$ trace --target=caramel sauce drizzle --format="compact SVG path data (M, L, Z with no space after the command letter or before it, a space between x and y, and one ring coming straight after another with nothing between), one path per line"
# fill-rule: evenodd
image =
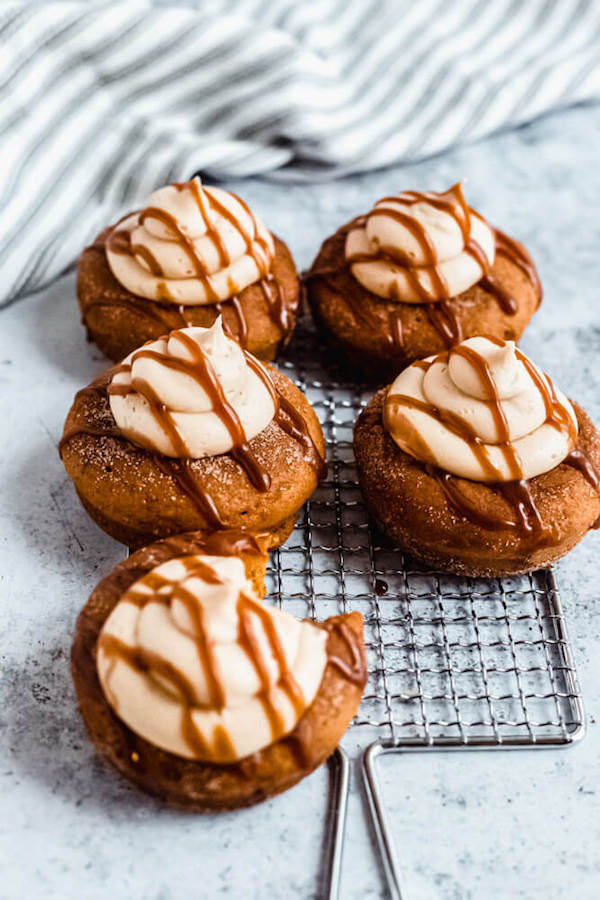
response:
M500 471L492 464L485 446L468 421L453 412L442 410L427 402L407 395L389 394L385 403L397 403L422 412L437 420L464 441L496 490L502 495L514 513L509 517L499 512L489 515L468 499L460 488L456 477L439 469L436 464L434 455L417 430L405 418L401 418L407 444L415 456L425 462L428 474L436 479L451 506L464 517L482 527L494 530L506 529L514 530L543 542L552 541L552 535L542 521L531 490L531 480L524 479L520 459L510 440L509 427L488 362L470 347L458 346L449 351L465 358L476 372L496 429L497 445L503 455L511 476L509 481L500 480ZM516 354L527 370L543 400L546 413L545 423L566 434L570 443L575 443L578 432L566 409L559 400L549 379L541 375L519 349L515 348ZM564 463L578 469L593 487L600 492L600 478L592 462L582 449L576 447L564 458ZM421 360L417 365L425 371L434 363ZM435 361L443 361L448 355L440 354ZM503 344L499 339L488 338L499 346Z
M293 328L293 318L290 305L286 301L277 282L272 273L267 273L258 283L267 304L268 311L272 321L286 334Z
M254 487L261 492L267 492L271 483L270 475L258 461L249 447L242 424L237 413L229 402L209 360L200 346L185 332L176 332L174 336L187 350L191 357L189 361L167 356L159 351L143 347L132 355L131 364L142 358L152 359L172 370L192 378L209 396L213 410L227 428L233 444L232 455L245 471ZM191 458L190 450L179 431L174 417L155 393L150 384L142 379L133 377L130 385L110 384L107 389L108 395L121 395L137 391L147 400L150 410L158 425L169 439L179 459ZM255 369L267 387L277 407L276 396L269 385L270 380L263 369ZM144 446L144 440L136 436L136 441Z
M496 253L510 260L513 264L517 265L533 285L537 296L537 309L540 305L543 297L543 290L537 270L528 252L522 244L498 229L494 229L496 240ZM503 308L508 312L516 312L517 306L515 301L507 295L490 274L488 273L485 279L487 283L484 288L494 294L501 304L506 304Z
M97 648L113 661L107 673L107 687L110 694L110 678L117 661L121 661L140 673L159 676L173 686L182 699L181 736L193 753L201 758L208 759L218 756L231 761L235 760L235 751L226 729L221 725L214 727L212 735L212 748L195 723L193 717L194 708L213 708L220 712L224 707L225 700L223 688L217 673L211 642L207 639L202 608L195 596L179 582L175 582L155 572L151 572L144 579L151 592L128 590L123 598L140 608L151 602L158 602L168 606L176 599L183 603L197 632L195 642L201 667L205 675L209 696L209 706L200 703L193 686L179 668L156 653L139 648L132 648L111 634L100 634ZM222 583L216 572L204 562L194 557L187 557L180 560L186 571L186 575L197 577L209 584ZM171 595L164 595L158 592L164 587L170 587ZM111 702L119 712L113 697Z
M140 672L154 672L173 686L177 692L183 696L189 704L196 702L195 693L193 687L182 672L175 666L155 652L140 648L132 648L113 634L102 634L98 641L98 649L103 651L109 657L118 657L132 668Z
M202 606L198 603L194 594L184 588L181 584L176 584L173 589L172 600L177 599L184 604L196 631L196 643L199 659L206 678L209 696L209 706L220 712L225 707L225 694L216 670L216 663L213 651L214 647L208 639L204 623ZM193 570L194 576L202 578L201 572ZM207 583L214 584L214 579Z
M222 323L223 329L227 335L238 342L244 350L247 346L248 340L248 324L246 320L241 302L237 294L230 297L228 302L233 310L236 321L237 329L233 332L224 317L222 317ZM214 306L216 312L223 316L223 312L225 304L224 302L220 302Z
M274 276L269 270L269 247L265 239L260 235L256 218L245 202L237 194L232 194L251 220L253 232L249 234L231 212L213 196L209 194L209 203L217 211L236 229L244 241L247 254L253 258L260 275L258 283L267 305L268 312L272 320L285 335L293 328L293 322L290 305L286 301ZM243 335L247 335L248 326L244 318L241 306L236 310L239 326L239 339L242 346L247 346ZM255 251L256 246L262 251L259 258Z
M431 303L424 306L425 312L431 324L438 333L444 342L445 346L449 348L462 341L463 337L463 332L462 327L451 305L447 301L443 300L436 303Z
M117 662L121 661L140 673L158 676L171 684L182 700L181 736L195 755L205 760L218 759L236 762L236 754L229 734L223 725L213 728L212 741L208 742L193 720L194 709L214 709L221 712L225 706L225 693L219 676L212 642L207 637L202 606L195 595L182 584L183 579L175 582L154 571L143 576L144 587L150 590L129 588L122 599L141 609L148 603L159 603L170 606L175 599L183 603L195 629L195 643L209 693L209 704L200 703L192 684L178 667L154 652L131 647L112 634L100 634L97 649L105 654L109 662L106 679L107 691L111 696L111 703L118 714L118 706L110 688L110 680ZM270 727L271 744L283 737L286 731L285 721L271 699L272 690L268 666L255 631L255 619L259 621L278 670L276 683L286 696L299 721L306 708L306 700L288 664L273 618L263 604L240 591L237 599L238 641L256 672L260 686L258 697ZM327 661L351 682L362 685L366 676L365 663L358 649L352 633L344 622L338 622L334 627L348 648L351 664L337 656L328 654ZM211 566L194 556L179 558L187 577L196 577L211 585L223 583ZM286 740L297 757L306 758L302 727L296 727ZM170 588L168 594L160 591L166 587Z
M214 529L225 529L226 525L219 513L212 496L198 484L191 469L191 459L175 459L147 450L157 468L167 476L173 478L183 492L195 506L206 521L208 526ZM63 434L58 445L59 455L62 459L65 445L76 435L83 434L98 437L109 437L123 440L127 440L111 415L111 421L99 426L93 426L86 423L74 422ZM77 392L74 399L86 394L92 394L100 398L107 398L107 391L105 386L83 388ZM119 366L115 372L124 370Z
M449 349L464 338L461 324L448 300L452 299L447 282L438 268L436 250L425 228L413 218L399 210L388 207L377 207L363 217L358 217L338 231L338 236L363 225L369 218L388 217L402 224L417 242L426 261L427 272L431 280L430 288L423 280L418 267L414 267L407 255L396 247L381 245L376 254L355 254L336 267L311 270L307 277L329 277L350 270L354 264L379 261L402 267L415 293L420 297L429 321ZM483 276L478 283L485 291L493 295L504 312L513 316L519 309L515 298L506 291L491 270L487 257L480 244L470 236L472 212L464 199L460 186L456 185L443 195L427 192L407 191L395 196L384 197L378 203L392 203L403 206L410 206L423 201L451 216L460 228L464 242L464 250L479 264ZM497 229L493 229L497 254L506 257L522 271L534 286L539 307L542 297L541 283L535 266L524 246ZM361 298L359 290L353 295L344 285L344 296L357 320L368 327L372 326L371 317L361 309ZM402 332L399 312L393 310L389 315L390 330L388 343L400 352L403 350ZM441 295L442 300L433 300Z
M267 609L258 602L240 593L237 606L238 614L238 639L256 672L262 687L261 702L270 725L272 742L278 739L285 733L284 721L269 697L269 676L267 667L251 624L252 614L257 615L269 644L269 647L278 667L278 684L285 694L293 709L296 716L300 717L306 706L303 693L288 666L283 649L272 618Z
M563 461L563 463L572 467L580 472L593 489L600 493L600 475L593 462L580 448L574 447ZM596 528L600 526L596 522L592 527Z
M289 400L280 393L279 398L279 406L276 413L275 420L280 428L301 446L305 450L304 458L314 470L319 480L326 476L327 466L318 449L311 435L306 422L301 414Z
M328 653L327 663L339 672L344 678L361 687L365 684L367 676L366 662L357 646L353 632L342 620L332 623L325 623L329 633L335 632L340 636L350 655L350 663L331 652L328 645L327 655ZM283 739L293 757L299 767L304 768L312 767L314 763L312 749L314 737L305 718L300 718L293 732Z
M349 664L339 656L329 654L328 663L338 670L346 679L352 683L359 685L363 685L366 678L366 664L358 648L353 634L350 628L342 620L334 626L336 631L342 639L350 655L351 663Z
M164 474L173 478L186 496L191 500L210 527L217 529L224 529L226 525L221 516L214 500L210 493L198 484L191 468L191 460L187 459L178 460L160 455L152 452L152 457L155 464Z
M228 267L232 263L226 245L217 228L213 225L210 210L214 210L236 230L244 242L247 254L253 259L259 274L258 284L266 301L267 311L271 319L285 335L293 328L293 319L290 303L282 293L276 280L269 270L270 249L266 240L260 235L256 218L245 203L236 195L232 194L246 212L252 223L252 233L246 230L233 213L213 195L203 192L196 181L173 184L178 191L191 190L206 227L206 233L215 248L222 268ZM234 284L232 297L222 302L213 287L209 273L196 251L194 241L181 230L174 215L155 207L147 207L138 214L138 221L141 226L147 218L153 218L161 222L188 257L197 278L201 281L210 305L214 305L217 312L222 312L224 304L231 304L237 324L237 334L229 333L244 347L248 346L248 322ZM106 248L115 254L139 256L143 259L152 275L158 278L166 276L158 261L149 249L139 244L132 244L130 232L116 226L106 239ZM88 308L95 306L125 306L133 312L164 324L171 324L160 311L153 309L155 302L131 296L133 299L101 298L88 304ZM172 299L165 281L157 285L158 301ZM190 324L184 315L185 306L179 304L176 308L179 313L182 325Z
M160 222L167 228L188 257L196 275L202 284L209 302L214 303L219 302L219 297L212 285L207 269L201 258L196 252L194 241L186 235L179 226L175 217L166 211L156 207L146 207L139 215L138 223L142 226L147 219L152 218ZM215 247L219 250L219 246L215 240ZM157 274L164 275L161 269Z
M274 420L280 428L304 449L304 459L314 470L319 480L325 476L327 469L326 463L314 441L305 419L292 403L279 391L275 387L272 381L266 374L260 362L250 354L245 352L246 363L261 378L269 391L275 408Z
M518 529L517 517L507 517L499 514L494 516L488 515L482 510L478 504L470 502L460 489L456 479L450 473L437 469L433 466L428 464L425 469L431 477L437 480L451 506L460 514L475 524L488 530Z

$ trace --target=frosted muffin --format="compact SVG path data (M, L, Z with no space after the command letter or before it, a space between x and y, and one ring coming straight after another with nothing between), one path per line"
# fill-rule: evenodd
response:
M372 378L392 378L408 363L448 348L468 337L484 333L503 339L518 339L541 301L542 293L537 271L525 247L496 229L466 204L460 184L444 193L409 191L381 199L368 213L350 221L325 241L307 276L307 290L314 317L319 329L350 364Z
M177 328L188 326L209 327L221 315L225 331L256 357L270 362L293 332L299 300L299 285L295 265L286 244L270 233L238 196L219 188L203 186L197 177L188 182L168 185L152 193L145 208L132 213L102 232L83 253L78 264L77 291L83 323L91 340L112 360L118 361L142 344Z
M472 576L494 576L518 574L551 564L574 546L598 521L600 514L600 436L584 410L570 402L513 343L478 337L406 368L389 387L379 391L362 412L355 428L354 447L361 488L366 502L380 529L402 549L435 568Z
M170 538L136 552L99 583L78 618L71 656L72 672L81 713L94 746L119 772L145 790L170 803L195 811L224 810L252 805L291 787L330 756L358 707L367 676L361 616L355 612L319 623L299 620L279 609L264 606L260 600L266 558L257 544L246 534L223 532L204 541L193 533Z
M210 328L182 328L135 351L77 394L68 415L59 449L66 469L86 510L107 533L135 548L158 538L191 530L207 533L235 527L268 534L271 545L280 545L291 532L298 511L325 472L323 435L317 418L305 397L285 375L259 362L223 332L220 319Z

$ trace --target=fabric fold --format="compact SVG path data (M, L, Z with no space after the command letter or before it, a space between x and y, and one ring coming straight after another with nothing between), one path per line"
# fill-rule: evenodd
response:
M208 181L258 175L286 181L333 177L420 159L570 104L600 97L600 6L594 3L499 0L495 3L374 0L323 0L318 4L299 4L292 0L215 0L212 4L168 6L133 3L11 2L0 8L0 202L0 305L48 284L69 266L97 231L161 185L202 173Z

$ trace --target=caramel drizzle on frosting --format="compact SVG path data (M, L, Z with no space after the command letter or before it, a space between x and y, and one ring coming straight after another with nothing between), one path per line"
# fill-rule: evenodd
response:
M530 481L524 479L520 459L510 440L507 422L493 377L486 360L470 347L458 346L449 351L460 355L469 362L477 374L496 427L497 445L504 457L512 477L511 481L499 481L500 474L490 460L485 446L468 422L459 415L407 395L389 394L385 403L399 402L404 406L418 410L436 419L468 444L469 448L498 491L513 510L511 518L501 513L488 515L475 506L462 492L455 476L440 470L433 464L434 457L426 443L413 426L407 429L406 438L415 456L425 462L427 473L436 478L450 504L467 519L485 528L516 530L542 540L552 538L543 524L532 493ZM568 435L569 441L575 443L577 436L576 429L565 407L560 403L550 380L540 375L531 362L515 347L517 357L527 370L542 398L546 412L545 423ZM578 469L593 487L600 491L600 478L596 472L592 462L580 448L574 448L562 462ZM435 362L442 361L449 356L444 352L431 361L423 360L413 364L426 371ZM499 346L503 344L499 339L487 337Z
M351 266L358 263L381 260L403 268L415 291L423 301L425 313L447 348L461 342L463 335L461 324L448 301L452 299L446 280L438 269L436 251L424 227L417 221L396 209L375 208L367 214L357 217L337 231L339 236L357 227L362 227L370 217L387 216L401 223L413 236L421 248L435 288L435 296L441 294L444 299L433 302L431 293L419 277L418 269L413 267L404 253L395 247L381 246L376 254L355 254L337 266L323 269L312 268L306 278L335 276L343 271L351 272ZM483 275L478 284L484 290L494 296L503 311L510 315L515 315L519 308L516 299L506 291L493 273L485 253L479 243L470 236L471 215L476 215L467 205L460 190L452 191L453 200L432 192L406 191L396 196L384 197L379 203L392 202L408 206L424 201L453 217L461 231L465 244L464 249L481 267ZM536 292L538 308L542 299L542 287L535 265L524 246L497 229L493 229L497 254L506 257L525 274L533 285ZM371 318L362 307L360 291L348 291L344 285L344 297L356 318L368 327L372 326ZM388 343L400 352L404 349L399 311L389 311L389 326Z
M451 295L446 280L437 267L437 255L435 247L423 225L408 215L392 208L377 205L389 202L410 207L420 202L426 202L452 217L460 228L465 244L465 250L481 264L481 260L485 260L485 255L477 242L470 238L470 211L465 202L461 190L452 190L452 199L446 199L441 195L430 192L405 191L396 196L385 197L367 214L366 219L386 217L398 222L409 231L419 245L430 271L435 293L431 294L419 277L419 270L411 265L410 260L404 252L393 246L381 246L375 255L363 254L350 257L349 264L380 259L402 267L416 293L426 302L431 302L434 297L440 295L445 299L449 299Z
M193 753L203 760L226 759L231 762L236 761L236 754L227 730L220 724L212 732L212 743L208 743L194 722L193 713L195 708L210 708L220 712L225 706L225 695L217 670L211 644L207 638L202 609L195 596L179 582L174 582L154 571L144 575L144 584L150 588L150 592L129 588L121 599L140 608L151 602L169 605L175 598L183 603L196 630L196 645L199 659L205 675L210 698L208 707L200 704L193 687L178 667L154 652L131 647L111 634L101 634L96 648L113 661L107 675L107 688L110 695L110 677L117 661L123 662L140 673L154 673L173 685L183 700L181 728L182 737ZM288 665L272 616L262 603L240 591L237 599L238 641L256 671L261 687L258 697L270 727L272 744L286 734L284 721L270 698L270 683L267 664L254 631L253 616L258 618L278 668L277 685L284 693L299 720L307 708L304 695ZM349 680L360 685L365 682L365 664L350 630L342 621L334 626L347 645L352 661L350 666L342 659L328 653L327 661ZM221 584L222 580L211 566L194 556L179 558L187 576L197 577L208 584ZM301 731L296 734L287 738L298 754L302 753ZM118 714L115 698L111 696L111 704ZM170 594L160 593L164 587L170 588Z
M279 391L275 387L272 381L263 377L263 382L269 391L275 407L274 420L280 428L298 444L303 448L305 461L312 467L319 479L325 477L327 466L312 437L311 433L303 416L289 400ZM246 362L253 371L260 376L265 374L263 368L257 359L245 351Z
M193 753L202 758L209 759L219 750L219 755L231 760L235 760L235 752L226 729L217 725L213 731L211 747L193 721L193 710L200 706L193 687L179 668L156 653L151 653L141 648L132 648L111 634L101 634L98 641L98 650L115 661L107 675L107 687L110 694L110 676L116 662L121 661L140 673L156 674L172 684L183 700L181 728L182 737ZM201 607L195 596L180 583L175 583L154 572L145 575L145 582L152 592L128 590L123 598L140 608L151 602L169 605L175 598L183 603L196 629L196 646L200 663L205 674L210 699L209 707L221 711L225 705L223 689L217 673L211 645L206 636ZM197 577L209 584L219 584L221 580L212 568L194 556L180 559L188 575ZM159 590L165 587L172 588L169 596L160 595ZM119 713L113 697L110 702Z
M152 358L193 378L204 389L211 399L214 411L221 419L230 433L234 447L229 453L244 470L253 486L260 492L268 492L272 480L265 467L258 461L247 442L243 427L236 412L227 400L208 358L197 344L187 335L178 335L192 356L192 362L163 356L160 352L143 347L133 355L132 362L141 357ZM110 384L106 387L87 387L78 392L77 397L87 392L98 395L124 395L137 391L145 397L157 422L171 440L179 458L171 458L145 448L161 471L174 478L212 528L221 529L225 527L212 496L197 484L193 474L188 449L167 407L159 401L148 383L137 378L131 385ZM246 361L268 390L275 408L274 422L302 448L305 461L312 467L319 479L325 476L326 465L312 437L304 417L275 387L264 368L252 355L245 352ZM126 439L111 415L111 422L97 427L74 423L63 435L58 446L61 457L65 444L74 436L81 433ZM113 369L113 374L131 370L131 364L122 364Z
M270 721L273 741L277 739L284 733L283 723L279 714L268 698L268 672L252 630L251 621L252 612L258 616L269 644L270 649L277 663L279 676L278 683L284 691L295 713L299 718L305 707L305 700L301 689L287 665L284 652L272 618L267 609L252 598L240 594L237 607L239 624L238 629L238 639L254 667L262 686L261 702Z
M207 356L194 340L184 332L177 332L177 338L186 348L192 358L192 362L164 355L159 351L143 347L132 355L131 363L124 368L129 371L136 360L143 358L152 359L167 367L190 377L206 392L211 401L213 410L227 428L233 444L232 455L245 471L255 488L263 492L268 491L271 481L268 473L250 450L242 424L235 410L228 401L221 385ZM161 402L148 382L139 378L132 378L130 385L109 383L107 390L108 395L124 395L136 392L141 394L147 401L155 420L170 440L179 459L190 458L189 450L177 427L176 422L166 406ZM264 369L257 365L254 370L268 390L277 410L277 396Z
M248 215L252 223L252 233L248 232L232 213L214 196L201 190L196 181L173 183L178 191L191 190L206 227L206 232L217 252L221 266L226 268L232 260L217 229L212 225L209 209L213 210L226 219L242 238L245 244L247 254L252 257L260 274L258 284L266 302L268 315L277 327L285 334L289 333L293 325L290 303L283 294L274 276L269 270L269 249L265 240L260 236L256 219L247 205L236 195L232 194ZM147 218L154 218L167 227L174 239L189 258L195 273L202 283L210 302L219 314L227 304L231 304L237 323L237 334L228 333L244 347L248 344L248 323L236 289L228 300L221 301L213 288L205 265L195 251L194 243L180 228L175 218L166 211L153 207L147 207L138 213L138 220L141 225ZM115 254L140 256L146 263L150 272L156 277L164 277L164 273L159 263L148 248L132 243L130 232L119 228L117 224L105 239L105 246ZM125 301L119 298L101 297L87 305L88 309L97 306L125 306L133 312L164 324L173 324L154 308L157 302L132 296ZM192 324L185 318L183 305L168 304L167 310L176 309L179 313L182 325ZM159 300L168 301L170 296L166 283L161 283ZM101 241L93 248L103 249Z

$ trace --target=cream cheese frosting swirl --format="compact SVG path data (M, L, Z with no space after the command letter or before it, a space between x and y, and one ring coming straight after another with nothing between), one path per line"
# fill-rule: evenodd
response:
M576 416L568 400L536 366L510 341L476 337L466 340L449 351L409 365L391 385L385 401L383 415L384 426L398 446L410 455L454 475L481 482L504 482L530 479L552 469L565 459L576 443L578 429Z
M291 732L317 693L327 662L326 631L275 608L265 607L254 595L240 559L235 557L189 556L169 560L147 573L123 594L101 629L97 650L97 671L105 697L119 718L138 735L160 748L184 758L227 764L251 755Z
M115 227L107 239L106 252L108 263L116 279L133 294L152 300L192 306L212 304L226 300L269 273L274 253L274 243L271 234L238 197L220 188L204 187L196 176L189 182L168 185L154 192L145 208L128 216Z
M478 282L487 274L495 259L495 233L487 222L467 206L463 196L461 186L457 184L444 193L409 191L381 199L366 216L360 218L348 232L345 245L345 258L355 279L369 291L383 298L411 304L441 301L460 294Z
M234 340L224 334L220 316L210 328L190 327L173 331L169 335L148 343L128 356L118 368L108 387L110 407L120 431L130 440L145 448L170 457L197 458L222 454L241 446L258 434L273 420L277 405L276 394L268 374L260 363L242 350Z

